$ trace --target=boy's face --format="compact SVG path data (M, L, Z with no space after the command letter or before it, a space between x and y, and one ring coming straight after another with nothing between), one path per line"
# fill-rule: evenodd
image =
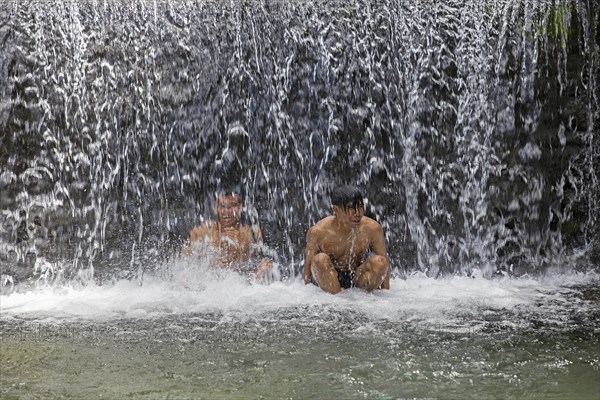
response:
M357 226L360 222L364 214L364 204L361 202L355 203L357 204L349 203L343 206L339 206L333 205L333 209L336 216L338 218L343 222L351 226Z
M219 219L221 226L225 228L230 227L237 225L240 221L241 206L239 201L239 197L236 193L232 195L218 195L215 210Z

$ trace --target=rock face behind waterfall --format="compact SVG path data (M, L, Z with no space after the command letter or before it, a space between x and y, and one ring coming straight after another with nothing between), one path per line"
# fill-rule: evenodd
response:
M299 270L307 227L329 212L328 191L339 182L362 186L368 198L367 213L383 223L392 263L399 272L422 270L433 276L481 269L487 277L499 271L516 274L543 272L549 267L583 268L600 260L598 179L600 175L598 10L583 1L556 1L545 4L514 0L488 2L448 0L435 5L397 1L292 1L204 2L132 0L82 1L6 1L0 7L0 272L13 281L134 277L176 255L190 227L211 214L210 198L220 185L237 185L245 197L245 217L262 224L267 244L290 275Z

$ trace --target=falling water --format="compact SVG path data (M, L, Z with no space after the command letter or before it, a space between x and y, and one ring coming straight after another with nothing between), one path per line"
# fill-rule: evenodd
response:
M600 259L598 179L600 151L598 81L600 60L597 39L599 10L586 1L448 0L441 2L419 1L223 1L77 0L5 1L0 7L0 269L5 284L28 280L56 281L138 277L176 254L189 229L210 214L209 198L221 184L238 184L245 195L245 215L262 225L269 246L289 277L297 272L302 260L305 229L329 212L328 191L339 182L362 186L368 198L368 214L382 223L395 273L421 269L431 276L482 270L487 277L498 272L516 274L545 272L549 267L584 268Z

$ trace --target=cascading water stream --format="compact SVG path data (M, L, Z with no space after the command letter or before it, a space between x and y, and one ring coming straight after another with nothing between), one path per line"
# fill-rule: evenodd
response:
M433 276L482 270L487 277L498 271L517 274L543 272L551 267L582 268L598 262L598 175L600 147L598 131L598 10L586 1L452 1L439 2L367 1L307 3L257 0L252 2L106 1L5 1L0 8L0 269L5 281L133 278L176 254L189 229L210 214L209 198L220 185L237 184L245 195L245 216L262 224L267 243L289 276L299 271L306 228L328 213L328 191L339 182L362 185L368 197L368 213L384 225L391 260L397 272L422 270Z

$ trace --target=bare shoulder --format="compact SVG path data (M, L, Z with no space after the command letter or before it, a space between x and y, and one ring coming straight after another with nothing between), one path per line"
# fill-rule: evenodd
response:
M371 218L366 216L362 218L361 222L363 225L364 229L368 231L370 233L378 233L383 231L382 226L378 222Z
M308 236L315 238L319 238L323 235L324 235L331 225L334 218L333 216L329 216L322 219L315 224L308 230L307 235Z
M242 232L244 236L249 238L253 243L262 243L263 241L262 231L259 224L245 225L247 224L240 226L240 231Z

